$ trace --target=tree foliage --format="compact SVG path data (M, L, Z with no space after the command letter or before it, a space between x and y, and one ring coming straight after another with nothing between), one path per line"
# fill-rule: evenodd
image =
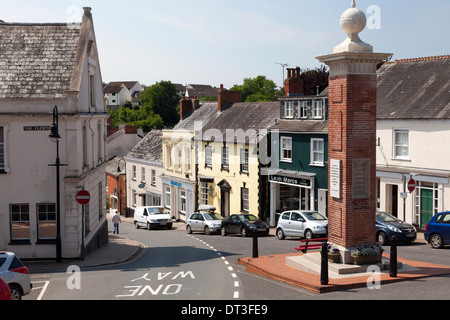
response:
M319 92L321 92L328 87L329 81L329 71L326 65L322 65L322 66L315 69L309 69L303 70L300 76L304 82L304 95L315 95L317 92L317 87L319 87Z
M260 75L255 78L245 78L242 85L235 85L229 90L234 91L242 91L242 98L244 102L268 101L272 101L276 99L277 91L275 82L269 79L264 76Z
M174 126L179 120L178 108L179 97L175 87L170 81L162 81L144 90L141 94L141 107L133 107L129 104L120 108L117 110L109 110L109 113L113 120L113 125L117 127L121 124L135 125L147 132L151 131L153 129L161 129L165 126Z

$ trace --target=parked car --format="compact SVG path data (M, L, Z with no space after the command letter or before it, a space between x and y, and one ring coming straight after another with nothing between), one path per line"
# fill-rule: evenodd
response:
M435 215L427 224L425 229L424 236L426 241L431 244L432 247L436 249L442 249L446 245L450 245L450 212L444 212Z
M12 298L10 288L8 284L3 280L0 277L0 301L8 301L12 300Z
M21 300L23 296L27 295L31 292L32 286L31 282L28 268L24 266L20 259L12 252L0 252L0 278L4 280L9 285L11 294L12 300Z
M264 222L257 217L251 214L235 214L222 221L221 226L221 232L222 236L226 236L228 234L240 234L244 237L257 231L259 235L269 235L270 227Z
M309 239L317 237L326 237L328 232L328 219L324 216L316 211L300 210L294 210L292 211L286 211L281 215L277 225L276 234L279 240L284 240L286 236L299 237Z
M414 226L399 219L390 214L383 212L376 212L376 235L377 241L380 245L384 245L388 244L390 239L395 236L398 243L404 243L409 244L417 239L417 231Z
M173 225L173 221L170 215L167 210L163 207L151 206L146 206L142 207L136 207L134 214L134 222L137 228L142 227L146 228L150 230L154 228L166 227L167 229L171 229Z
M186 224L186 230L189 235L193 232L203 232L208 235L212 233L220 232L221 228L221 225L223 218L221 215L215 212L216 208L212 206L200 206L199 211L193 214L187 219Z

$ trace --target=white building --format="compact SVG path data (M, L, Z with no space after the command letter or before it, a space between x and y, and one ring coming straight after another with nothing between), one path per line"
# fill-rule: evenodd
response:
M129 81L127 82L111 82L104 87L104 92L105 98L107 102L107 106L124 106L127 102L131 102L133 106L140 106L140 95L144 90L140 83L136 81Z
M126 216L133 216L135 208L139 206L159 206L162 204L161 197L161 191L162 187L161 176L163 172L162 151L162 132L159 130L152 130L137 144L125 158L126 164L126 185L127 203Z
M423 229L433 215L439 212L450 210L450 150L447 144L450 139L450 56L440 56L396 61L383 65L378 72L378 101L377 132L378 138L377 159L378 194L378 208L416 225ZM417 187L412 193L408 191L408 182L412 179L416 181Z
M59 112L60 156L63 165L60 169L61 220L62 258L75 258L80 256L84 226L86 254L107 243L108 232L106 220L105 166L106 162L106 122L108 116L105 111L102 88L102 78L96 40L90 7L85 9L81 24L0 24L0 232L0 250L13 251L22 258L56 258L56 168L48 166L56 162L56 144L49 140L50 128L53 121L52 112L56 104ZM85 208L84 222L82 218L82 206L76 202L77 187L82 185L90 192L91 200Z

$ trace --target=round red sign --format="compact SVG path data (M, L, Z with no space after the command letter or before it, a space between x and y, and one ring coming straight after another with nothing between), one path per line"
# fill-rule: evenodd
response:
M416 181L412 179L408 182L408 189L411 194L416 188Z
M90 200L90 193L88 191L82 190L77 194L76 199L79 204L84 205L88 204Z

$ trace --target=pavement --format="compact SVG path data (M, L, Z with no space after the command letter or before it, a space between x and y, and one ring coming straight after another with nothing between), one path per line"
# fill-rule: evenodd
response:
M276 255L264 256L257 258L241 258L237 262L246 267L247 271L279 281L291 284L318 293L346 290L354 288L367 287L369 278L374 279L372 274L353 274L334 278L330 277L327 285L322 284L320 278L320 272L305 271L286 265L286 258L303 256L302 252ZM68 267L74 265L82 269L120 264L131 260L139 255L146 248L142 243L128 239L119 235L114 235L110 229L109 234L109 244L81 260L68 260L58 263L53 260L35 261L24 261L31 274L54 272L67 272ZM398 261L407 267L399 268L396 278L390 277L389 270L380 272L377 279L380 285L384 284L450 274L450 266L445 266L422 262L403 259L399 256ZM184 229L184 222L176 222L173 227ZM133 218L122 218L123 223L133 223ZM419 234L418 241L424 241L423 234ZM270 233L275 234L274 228ZM385 253L384 259L389 258Z

